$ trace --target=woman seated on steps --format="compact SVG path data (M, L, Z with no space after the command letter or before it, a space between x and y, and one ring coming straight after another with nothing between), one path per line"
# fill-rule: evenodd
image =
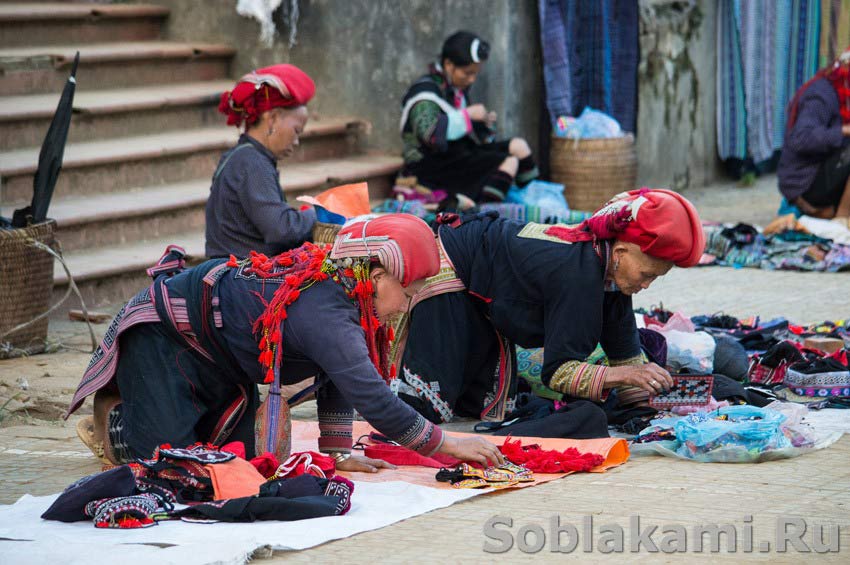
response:
M293 154L308 120L307 104L315 92L315 85L308 75L294 65L281 64L255 70L243 76L231 91L223 93L219 110L227 116L227 125L246 126L236 146L224 153L214 174L206 209L206 256L211 257L246 256L251 250L271 255L297 247L310 238L317 217L313 209L296 210L286 203L280 184L276 161Z

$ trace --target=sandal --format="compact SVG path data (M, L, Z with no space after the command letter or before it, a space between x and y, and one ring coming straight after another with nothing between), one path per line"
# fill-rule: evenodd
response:
M99 461L105 465L114 465L106 456L105 451L104 442L95 438L95 430L94 419L91 415L79 420L76 426L76 432L83 444L90 449L93 454L97 457Z

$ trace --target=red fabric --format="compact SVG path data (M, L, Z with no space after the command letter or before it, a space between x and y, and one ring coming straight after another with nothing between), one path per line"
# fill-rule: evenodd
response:
M273 453L266 452L261 455L257 456L250 460L250 462L265 479L273 475L279 465L279 462L277 458Z
M788 106L788 117L786 131L790 131L796 122L801 97L813 82L822 78L829 80L838 95L840 113L844 124L850 123L850 48L847 48L838 59L828 66L820 70L809 80L798 89Z
M547 234L572 242L615 239L636 244L646 254L659 259L671 261L679 267L689 267L697 264L704 251L705 237L699 216L695 208L686 198L671 190L642 188L617 195L590 218L581 223L578 227L553 226L545 230Z
M310 474L324 478L329 478L335 475L336 463L335 458L311 451L305 452L293 453L289 458L279 466L273 476L274 479L290 478L304 474Z
M239 441L234 441L221 446L220 451L231 453L243 459L246 459L246 452L245 447L243 442Z
M388 214L376 218L354 223L340 230L330 256L334 258L361 256L378 256L377 251L384 251L380 255L384 267L406 287L412 282L436 275L439 271L439 253L433 231L422 219L409 214ZM401 256L399 261L394 249L387 249L388 243L375 238L386 236L396 244ZM364 224L367 241L363 242Z
M294 65L286 64L279 64L258 69L243 76L231 91L224 92L221 96L219 111L227 116L227 125L240 126L243 121L250 125L254 124L262 113L277 107L294 107L306 104L315 95L315 83L306 73Z
M604 459L602 455L591 453L581 453L574 448L569 448L563 451L541 449L538 445L523 446L520 440L512 441L509 436L499 449L507 459L516 464L524 466L533 472L542 473L586 472L603 463Z
M404 446L388 445L374 445L366 446L364 450L364 455L369 458L380 459L392 464L399 465L418 466L434 468L451 467L458 465L461 461L452 457L437 453L430 457L426 457L405 447Z

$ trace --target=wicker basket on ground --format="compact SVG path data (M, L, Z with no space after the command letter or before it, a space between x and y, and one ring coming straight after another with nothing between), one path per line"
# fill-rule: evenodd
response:
M587 211L594 211L619 192L636 189L637 177L637 159L633 136L629 134L618 138L590 139L570 139L553 136L551 145L550 162L551 181L565 185L564 193L569 206L572 210Z
M333 244L334 239L342 227L342 225L320 222L317 221L314 225L312 233L312 242L318 245L327 244Z
M38 353L44 351L48 328L47 317L3 337L8 330L31 320L44 313L49 309L53 285L54 259L49 253L33 246L31 240L38 241L54 249L56 223L51 220L24 228L6 230L0 229L0 358L25 354Z

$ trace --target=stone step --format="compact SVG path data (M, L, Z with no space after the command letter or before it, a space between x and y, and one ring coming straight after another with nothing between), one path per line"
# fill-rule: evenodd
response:
M238 137L237 128L220 126L91 142L71 143L66 146L62 170L53 195L57 197L88 195L109 192L119 192L135 186L155 186L202 178L211 179L222 152L235 144ZM301 144L295 155L280 164L282 169L292 162L305 162L342 156L358 148L359 132L364 122L351 119L326 118L310 121L301 137ZM38 163L39 147L0 152L0 202L7 204L28 202L32 197L32 182Z
M169 244L179 244L187 250L189 264L196 264L204 259L204 230L195 230L125 245L120 245L63 253L65 262L87 306L93 308L115 305L125 302L150 283L150 279L144 271L157 262ZM52 304L56 304L67 292L68 278L61 264L57 261L54 268L54 284ZM60 315L70 309L79 308L79 301L74 294L57 309Z
M112 41L134 41L159 38L162 25L169 13L169 9L161 6L140 4L75 4L52 2L48 3L0 3L0 45L7 47L69 43L88 43Z
M58 199L51 203L49 216L57 221L57 236L64 251L71 252L167 236L194 229L203 230L205 223L205 206L210 187L209 179L200 179L166 186L139 188L122 192L75 198ZM298 206L297 196L308 194L314 195L329 187L350 182L368 181L373 198L387 197L390 185L400 164L400 159L381 155L361 155L346 158L291 164L281 173L281 182L286 198L294 206ZM6 217L12 217L14 206L4 206L0 211Z
M68 250L64 255L66 263L88 307L94 308L118 304L127 300L151 281L144 271L159 259L167 245L174 243L183 246L189 255L189 264L196 264L204 259L204 233L201 227L193 230L186 229L162 236L146 235L141 239L131 239L129 243L109 245L77 250ZM326 186L343 182L368 181L371 199L379 200L388 196L392 181L401 163L401 158L374 155L357 157L324 163L320 168L335 176L332 182L326 182ZM67 291L68 278L58 261L55 266L53 298L55 304ZM307 193L321 191L317 186L313 191L299 189L298 182L304 183L308 174L303 170L301 176L285 188L290 200L296 192ZM72 297L58 309L60 313L79 306L76 298ZM58 237L65 247L61 225Z
M73 114L69 131L69 142L162 132L180 125L181 129L191 129L223 124L225 119L217 111L220 94L233 86L233 81L229 80L183 83L123 89L114 89L75 93L73 105ZM58 93L0 97L0 151L40 146L49 127L59 100Z
M2 48L0 52L0 96L47 93L60 93L66 82L76 53L80 51L80 62L77 74L77 88L82 91L112 88L222 79L228 76L229 63L236 50L227 45L197 42L191 43L164 41L124 42Z

